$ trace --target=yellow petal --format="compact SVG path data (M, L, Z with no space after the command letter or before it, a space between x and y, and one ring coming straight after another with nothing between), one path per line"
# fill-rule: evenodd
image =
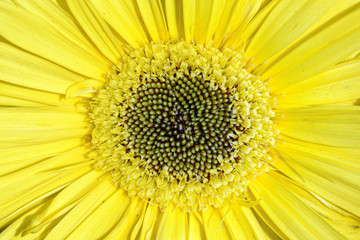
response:
M223 217L222 222L223 220L222 224L226 224L228 230L232 239L256 239L255 235L253 234L255 233L252 228L243 212L241 207L235 202L230 205L232 206L221 207L220 210L221 214Z
M105 21L94 8L91 2L77 0L79 1L67 1L71 11L78 21L83 29L98 48L103 55L104 55L115 64L117 64L120 57L120 53L122 53L121 46L122 45L115 36Z
M91 169L90 164L84 157L87 151L83 148L75 148L57 155L53 157L45 159L36 163L8 174L0 177L0 184L2 187L0 194L0 227L12 220L19 216L45 199L65 187L70 182L87 172Z
M48 61L31 54L25 52L19 49L3 43L0 43L0 62L2 69L0 72L0 77L3 81L35 89L64 94L67 87L75 82L85 79L84 78Z
M275 121L281 133L286 136L308 142L341 147L358 147L360 144L359 132L360 128L360 107L356 106L336 106L332 107L319 107L291 109L286 109L278 111L278 116L284 116L284 118L279 118Z
M228 230L226 225L224 224L223 223L223 217L217 208L211 207L204 211L201 212L202 216L202 220L206 237L206 238L210 240L223 239L232 239L231 234Z
M320 0L307 0L305 1L280 1L275 8L274 8L251 40L246 52L247 56L255 57L254 64L262 63L274 55L287 46L300 36L303 32L316 22L337 0L326 1Z
M138 238L139 233L146 215L147 209L147 204L144 204L142 208L142 213L141 211L140 216L138 219L136 216L136 222L135 220L134 225L132 229L131 234L129 238L129 239L133 240L137 240Z
M344 239L339 233L332 228L324 221L321 218L318 214L308 207L298 198L296 196L268 174L264 174L256 178L254 184L261 192L264 196L264 199L259 203L259 208L262 208L264 212L279 228L287 238L294 239L326 239L330 236L335 239Z
M276 180L288 189L294 193L306 203L310 207L316 211L319 212L321 217L333 227L336 226L342 230L345 234L353 229L359 228L360 224L360 218L333 205L323 199L321 199L305 189L299 184L297 184L282 174L274 172L270 173Z
M237 1L238 5L235 17L236 21L229 22L229 29L227 33L225 33L225 37L227 37L223 46L237 49L238 48L243 48L245 43L246 45L249 40L262 24L264 19L266 18L268 14L279 1L272 1L265 7L263 11L258 12L262 4L262 0L243 0L241 1Z
M70 102L66 102L63 95L33 89L19 86L14 84L4 83L0 81L0 95L22 100L30 102L37 103L41 106L45 106L68 105L73 104Z
M283 88L301 81L322 71L331 66L335 65L360 48L360 41L354 40L360 38L360 23L358 20L360 16L360 3L359 3L340 13L316 29L301 38L268 62L263 69L259 68L258 72L264 79L271 78L269 85L273 92L279 91Z
M89 216L85 220L81 225L72 232L68 239L72 239L76 240L81 239L100 239L110 231L113 230L112 229L120 219L130 203L130 197L122 190L118 189L115 193L106 200Z
M247 14L248 14L251 7L248 0L230 0L232 1L227 1L225 5L218 24L216 31L214 35L214 41L213 46L217 48L221 46L223 42L233 34L243 24Z
M262 207L259 204L251 210L253 210L252 212L261 227L261 228L265 234L266 237L263 239L278 239L278 240L282 239L286 239L288 238L283 232L281 229L282 225L277 225L270 216L266 213ZM249 189L246 193L246 195L250 198L255 198L256 196ZM259 194L262 194L257 187L258 186L254 186L254 184L250 184L253 185L250 187L254 188L253 191L259 192Z
M156 205L148 204L146 208L145 216L144 217L140 232L139 239L151 240L155 223L156 223L158 215L159 215L159 209Z
M267 238L266 228L263 227L253 212L253 208L243 207L241 207L242 210L244 214L248 220L250 225L253 230L253 234L255 235L256 239L267 239L268 237Z
M292 85L287 88L282 90L282 94L276 96L279 108L281 108L283 104L300 104L307 105L324 104L348 102L353 102L360 98L359 94L360 92L360 59L354 59L334 66L328 70L296 84Z
M203 226L202 221L202 219L198 212L188 213L188 239L191 240L205 239L206 237Z
M93 54L98 54L96 49L92 45L81 32L81 31L76 24L73 18L60 7L60 2L52 1L40 2L36 0L29 0L25 1L17 0L12 1L14 2L28 11L42 18L42 20L53 26L55 28L65 36L75 43L80 46L86 46L86 49Z
M336 2L316 23L307 30L304 34L305 35L309 33L320 26L325 23L330 19L337 15L339 13L357 4L358 2L358 0L348 0L344 1L340 0Z
M21 231L18 230L20 229L24 229L24 228L31 219L33 215L35 215L39 212L41 212L41 210L46 204L46 200L45 202L34 208L30 211L23 214L8 226L0 233L0 237L1 239L22 240L26 240L43 239L45 235L46 237L47 229L48 225L44 227L42 231L38 231L34 233L24 234L23 235Z
M160 40L167 41L169 38L164 12L161 1L157 0L144 1L142 0L137 0L137 4L145 25L151 37L152 41L156 42Z
M352 168L345 165L343 166L327 162L327 159L320 156L318 156L305 152L299 152L287 150L282 151L282 157L291 168L295 169L297 174L300 178L295 177L300 183L313 192L328 201L360 217L360 208L358 204L358 199L360 199L360 186L359 169ZM292 176L293 174L283 169L284 172Z
M285 152L288 150L292 151L295 150L305 152L310 152L315 155L325 160L326 162L337 165L342 165L350 167L356 169L360 168L360 162L358 161L360 158L360 149L356 148L346 148L346 152L343 147L336 147L319 144L315 143L311 143L287 137L282 135L280 140L277 143L278 152L281 151Z
M195 26L196 2L192 0L184 0L182 1L183 5L183 14L184 26L184 30L185 40L189 43L193 41L194 37Z
M187 225L188 227L187 220L187 213L183 212L182 210L171 205L172 206L168 206L163 214L156 237L157 240L176 239L183 240L187 238Z
M0 32L4 38L17 45L31 52L47 59L76 72L82 74L91 78L102 79L108 68L108 62L99 54L93 54L81 45L78 45L65 36L53 26L39 17L31 13L26 11L19 7L15 7L9 4L1 3L0 6L0 20L2 23L0 26Z
M184 38L183 29L182 2L175 0L167 0L169 1L165 1L165 11L168 30L169 32L169 36L173 39L179 38L178 39Z
M35 163L42 159L56 155L70 149L81 145L82 143L81 139L77 138L72 139L48 142L41 144L19 145L14 146L10 147L4 147L0 146L0 176L17 170Z
M73 208L77 204L89 195L94 188L98 185L103 174L102 172L93 171L89 171L72 182L62 190L56 196L50 200L50 203L46 207L42 209L41 213L38 214L31 219L31 222L28 223L26 228L28 232L31 232L42 227L52 221L63 215Z
M108 0L106 1L91 1L95 8L98 12L106 21L125 41L133 47L136 48L148 42L147 38L140 20L136 12L135 5L133 1L122 1Z
M105 178L98 182L97 186L93 188L86 198L81 201L65 215L55 227L51 229L51 230L45 239L49 239L54 240L59 239L65 239L77 228L98 208L116 191L116 189L109 178Z
M80 114L70 108L63 108L47 107L45 108L0 108L0 142L32 143L37 142L39 143L51 140L57 140L83 136L88 132L86 119L86 115Z
M66 98L73 98L79 96L88 96L85 94L92 94L88 97L93 97L93 94L97 92L97 90L103 86L105 82L93 79L85 79L87 80L80 81L72 85L67 89L66 94Z
M225 6L226 1L218 0L196 0L195 23L195 28L194 32L195 36L195 42L201 44L205 44L212 40L214 35L217 28L220 23L220 19L222 15L222 12Z
M33 102L16 98L4 96L0 96L0 106L6 106L4 107L14 106L19 107L17 106L24 107L40 107L45 106L44 104Z
M130 237L136 237L138 232L141 229L137 228L135 228L137 227L140 220L140 225L141 224L144 218L146 210L146 205L143 201L138 198L132 198L130 204L123 215L121 217L117 224L112 230L104 239L107 240L113 240L132 239L134 239Z

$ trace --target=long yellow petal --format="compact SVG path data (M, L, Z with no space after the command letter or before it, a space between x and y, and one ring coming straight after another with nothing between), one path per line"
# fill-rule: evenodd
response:
M286 235L281 229L282 226L275 223L271 217L266 213L262 207L258 204L252 209L252 213L256 218L256 219L259 223L263 232L264 234L265 232L265 238L263 239L273 239L280 240L290 238L286 236ZM250 190L245 194L248 196L252 198L254 198L255 197L253 193L252 194ZM254 191L259 191L259 190L255 185L255 187Z
M19 144L24 143L45 142L51 140L57 140L66 139L74 137L80 137L84 135L89 131L87 128L86 116L77 112L70 108L64 108L46 107L44 108L0 108L0 142L16 142Z
M160 40L166 41L170 38L169 37L167 26L165 19L165 17L164 10L162 6L162 2L159 0L151 0L149 1L137 0L137 4L139 8L141 14L145 25L151 37L152 41L156 42Z
M343 63L336 65L328 70L296 84L292 85L287 88L282 90L282 94L276 96L279 108L281 108L283 104L294 104L313 105L318 104L324 104L353 102L360 98L360 59L354 59Z
M50 202L40 213L33 217L29 223L27 224L26 231L31 232L37 229L41 228L49 222L53 221L63 215L69 211L81 201L89 195L94 188L98 185L103 174L102 172L90 171L72 182L57 194Z
M112 230L122 216L126 209L130 203L130 198L123 190L119 189L103 203L89 216L84 220L79 227L75 229L68 238L76 240L81 239L101 239L104 235L106 233ZM91 231L88 230L91 229Z
M285 176L281 173L272 172L271 175L284 186L288 189L294 193L306 203L310 207L320 214L321 217L326 221L331 224L332 227L337 226L346 236L347 232L353 233L352 230L360 227L360 218L355 216L351 213L347 212L336 206L322 199L303 188L300 184L297 184L290 179Z
M283 151L282 158L291 168L296 170L296 174L300 177L295 176L294 178L308 189L331 203L340 207L359 217L360 217L360 208L358 204L358 199L360 199L359 169L353 169L346 166L338 166L326 163L326 159L318 158L312 154L300 152L288 151ZM292 176L293 174L283 169L284 172Z
M325 239L330 237L336 239L345 239L339 233L332 228L315 212L304 204L304 203L285 187L268 174L263 174L257 178L254 184L261 192L264 196L263 200L259 204L259 205L269 217L281 230L289 239ZM254 191L256 197L256 191Z
M50 92L64 94L68 86L76 82L84 79L84 77L73 73L55 64L31 54L25 52L19 49L4 43L0 43L0 62L2 69L0 72L0 77L3 81L27 87L29 88L42 90Z
M320 18L337 0L326 1L320 0L308 0L304 1L280 1L263 23L252 39L246 51L247 56L255 57L254 64L258 64L265 61L293 42L297 38ZM315 10L317 14L314 14Z
M32 233L24 234L18 229L23 229L31 219L33 215L35 215L39 212L41 212L41 209L45 206L46 206L48 199L38 206L23 214L3 230L0 234L0 239L22 240L27 240L42 239L46 236L48 227L51 227L51 225L46 225L42 230Z
M116 191L116 189L109 178L105 178L100 181L96 187L92 189L88 196L81 201L63 217L59 223L53 228L51 230L45 239L49 239L54 240L59 239L65 239L77 228L98 208Z
M212 40L220 22L223 10L225 6L226 2L221 0L200 0L196 1L195 24L195 28L194 32L195 36L195 42L201 44L205 44Z
M10 147L6 147L0 146L0 176L18 170L35 163L42 159L56 155L72 148L79 147L82 143L81 139L77 138L72 139L48 142L41 144L19 145L14 146Z
M360 48L360 42L353 39L360 39L360 23L358 20L360 16L360 2L337 15L316 29L299 39L280 54L268 61L268 64L264 66L264 69L260 68L257 72L265 79L270 78L269 85L273 92L279 91L283 88L301 81L334 65L345 59Z
M224 41L232 35L241 24L243 24L250 7L248 0L234 0L230 1L227 1L225 5L214 36L214 41L213 46L217 48L221 46Z
M305 35L311 32L315 29L317 28L341 12L357 4L358 2L358 0L345 0L347 1L338 0L320 19L303 34L304 35Z
M30 102L37 103L41 106L48 106L65 105L69 105L73 103L69 101L67 102L65 101L64 96L56 93L47 92L24 87L12 84L6 83L0 81L0 95L22 100Z
M184 30L185 39L188 43L192 42L194 38L195 24L196 2L192 0L182 0L183 6L182 5L183 10Z
M295 161L300 163L300 164L314 172L320 176L327 178L332 181L341 183L345 185L351 186L353 188L357 190L358 194L360 194L360 180L359 169L354 169L354 168L339 164L329 164L325 159L319 158L310 153L305 153L300 151L298 152L289 152L285 152ZM356 194L356 191L353 192Z
M176 38L180 39L184 39L185 37L183 31L183 26L184 24L182 10L182 3L181 1L173 0L168 0L170 1L165 1L165 11L167 24L170 38L176 39Z
M150 240L152 239L152 236L155 224L158 219L159 213L160 213L159 209L156 205L148 204L146 208L145 216L144 217L140 232L139 239Z
M1 3L0 6L0 20L2 23L0 26L0 34L11 42L29 51L52 61L73 71L95 79L102 79L108 68L108 62L99 54L93 54L82 46L77 44L66 37L53 26L39 17L31 13L26 11L19 7L15 7L9 4Z
M360 161L359 163L360 155L360 151L357 147L353 148L346 148L346 152L345 149L341 147L336 147L324 145L323 144L311 143L291 138L281 135L281 139L279 139L277 143L277 147L280 151L285 152L289 150L292 151L297 150L295 151L309 152L329 163L329 164L346 166L351 168L358 169L360 168Z
M228 37L222 47L228 47L238 49L238 48L243 49L244 45L248 44L249 41L253 35L259 28L262 24L263 20L268 16L268 14L279 1L276 0L267 5L264 11L258 12L262 4L262 0L247 0L243 1L238 1L238 5L237 16L234 17L240 17L239 22L233 20L230 24L229 32L224 35Z
M58 2L52 1L40 2L36 0L29 0L25 1L19 0L13 0L16 5L20 6L29 12L34 14L42 18L42 20L53 26L55 28L65 36L75 43L80 46L86 46L86 49L93 54L98 54L97 50L93 46L86 38L76 24L73 18L66 12L61 8Z
M163 214L156 237L157 240L175 239L184 240L187 238L187 225L187 213L184 212L180 209L173 206L168 206Z
M129 44L135 48L139 47L144 44L148 42L148 39L141 23L141 21L137 15L134 3L133 1L116 1L112 0L102 1L97 1L91 0L92 3L99 13L114 30Z
M359 132L360 128L360 106L334 106L332 107L314 107L294 109L284 109L277 112L278 117L275 121L281 133L286 136L308 142L340 147L358 147L360 144Z
M204 229L206 236L207 239L215 240L218 239L232 239L231 233L229 231L223 221L224 215L223 217L218 208L211 207L204 211L201 212Z
M253 208L243 207L242 206L242 210L248 220L250 225L253 230L253 234L255 235L256 239L273 239L268 237L268 233L266 232L266 228L262 227L261 222L260 223L253 211Z
M222 224L226 224L228 230L232 239L252 239L256 240L255 233L253 230L240 206L235 202L230 206L222 207L220 209L221 214L223 217L222 222L223 220Z
M105 21L94 8L90 2L84 1L68 1L68 4L71 10L83 29L98 48L102 54L106 56L113 64L117 64L122 53L121 48L122 43L120 43Z
M143 220L145 215L146 209L146 203L140 199L138 198L132 198L130 204L121 218L113 229L104 239L105 240L113 240L132 239L131 236L137 236L137 232L141 229L137 228L139 222L139 220L141 224Z
M0 177L0 185L2 186L2 190L0 193L0 226L2 226L20 215L36 205L44 199L57 192L75 179L87 172L91 169L89 161L83 157L87 151L83 148L75 148L52 157L48 158L19 170Z
M0 106L10 107L14 106L19 107L42 107L47 105L45 105L40 103L24 100L12 97L2 96L0 96Z
M202 219L199 213L197 212L195 213L189 213L188 216L188 239L191 240L205 239L206 237L204 230L203 224L202 223Z

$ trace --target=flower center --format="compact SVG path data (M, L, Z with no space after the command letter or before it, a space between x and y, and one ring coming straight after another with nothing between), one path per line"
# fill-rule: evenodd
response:
M91 116L94 127L92 135L92 148L91 157L96 160L96 168L111 174L114 184L128 191L130 196L138 196L146 200L164 207L171 203L188 211L198 210L210 205L218 206L229 201L235 196L240 196L251 179L266 170L270 158L267 152L268 147L274 144L275 133L271 119L274 115L271 109L273 103L263 81L245 70L245 64L240 53L226 49L222 52L214 48L180 42L166 44L152 43L136 50L129 50L112 72L108 74L106 86L98 92L91 105Z
M158 176L162 171L167 171L171 178L182 179L200 178L202 181L210 176L211 170L216 170L220 165L218 158L229 158L236 151L230 144L236 140L237 133L242 131L241 125L236 120L234 108L231 104L234 98L230 88L214 89L209 81L201 74L192 77L185 74L179 76L175 75L173 81L168 78L162 81L158 78L148 79L137 88L137 92L133 95L135 102L127 109L123 119L128 128L128 148L133 150L136 157L141 158L146 164L147 172Z

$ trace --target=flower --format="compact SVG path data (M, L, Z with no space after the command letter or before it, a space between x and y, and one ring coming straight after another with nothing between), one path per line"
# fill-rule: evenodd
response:
M0 239L308 239L358 239L360 235L360 182L359 175L360 143L359 72L360 4L356 1L292 1L288 0L266 1L249 0L209 1L170 0L162 1L43 1L28 0L24 1L4 1L0 3L1 38L0 67L0 133L1 154L0 167Z

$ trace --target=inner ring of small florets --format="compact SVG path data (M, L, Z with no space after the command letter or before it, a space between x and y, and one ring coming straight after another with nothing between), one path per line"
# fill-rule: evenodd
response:
M169 172L171 177L185 179L196 178L201 180L210 176L210 171L219 168L219 158L228 158L235 153L231 143L235 141L242 130L241 126L236 120L236 113L231 104L234 99L230 88L220 89L213 89L210 82L201 75L193 77L181 75L180 77L175 75L173 80L167 79L161 80L157 78L144 80L142 85L137 88L133 98L133 104L128 109L123 119L127 125L129 148L133 150L136 157L140 157L146 164L146 169L153 174L157 175L164 170Z

